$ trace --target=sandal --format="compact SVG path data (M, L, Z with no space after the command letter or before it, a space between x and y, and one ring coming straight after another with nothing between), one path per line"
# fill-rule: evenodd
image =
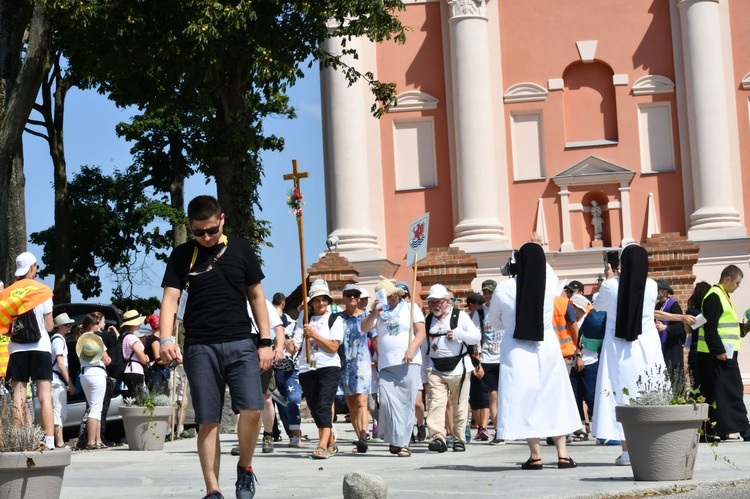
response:
M391 454L398 455L402 448L394 445L389 445L389 451Z
M572 441L577 442L588 441L589 439L588 433L582 430L578 430L573 433L573 437Z
M360 438L360 439L356 441L356 452L359 453L366 453L368 449L368 445L365 439L364 438Z
M577 463L570 457L558 457L558 468L561 469L568 469L575 468L577 467Z
M407 447L402 447L403 448L400 448L398 454L397 452L398 457L411 457L411 452L409 448Z
M319 446L312 452L310 457L313 459L328 459L330 456L329 452L324 448L325 447Z
M539 470L543 469L542 459L535 459L529 458L526 462L521 465L522 470Z

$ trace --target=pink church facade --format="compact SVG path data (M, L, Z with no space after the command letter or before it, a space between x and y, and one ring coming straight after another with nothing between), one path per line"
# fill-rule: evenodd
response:
M378 120L371 116L372 97L363 85L348 86L342 77L324 69L321 80L329 234L339 237L338 251L358 266L364 286L383 278L413 279L405 258L409 221L430 212L429 248L455 246L475 257L479 266L475 289L484 278L502 279L499 272L511 251L539 233L551 264L561 278L582 280L591 293L602 271L602 252L659 233L678 232L701 247L693 272L699 280L717 283L721 268L733 262L750 277L748 225L750 199L742 195L750 186L750 51L750 2L735 0L523 0L410 0L399 17L410 28L405 45L351 40L361 57L352 64L397 85L398 103ZM739 289L733 298L739 311L750 305L750 290ZM602 208L600 238L593 223L592 201ZM337 40L326 41L328 51L341 50Z

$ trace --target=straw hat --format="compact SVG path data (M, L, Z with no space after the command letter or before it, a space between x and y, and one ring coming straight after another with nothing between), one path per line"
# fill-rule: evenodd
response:
M310 288L307 302L309 303L315 298L320 296L324 296L328 297L329 301L333 302L328 285L326 281L322 279L317 279L312 283Z
M396 294L402 297L406 294L406 291L400 288L396 287L394 283L389 280L385 279L380 281L377 285L375 289L376 292L384 290L387 296L391 296Z
M78 340L76 344L76 354L81 360L90 364L98 362L101 358L104 352L104 345L102 339L94 333L84 333Z
M55 317L54 318L54 327L58 327L64 325L69 325L75 323L75 321L69 317L70 316L66 313L62 313Z
M139 326L145 321L145 316L141 316L137 310L129 310L123 314L123 321L120 327L129 326Z

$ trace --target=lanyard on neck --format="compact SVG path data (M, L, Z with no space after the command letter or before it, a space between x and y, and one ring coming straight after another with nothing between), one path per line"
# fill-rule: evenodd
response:
M213 263L214 265L225 252L228 246L228 239L226 235L222 235L220 241L224 246L216 255L213 259L213 262L209 264L208 269L207 267L206 272L211 270ZM198 254L198 246L196 243L192 256L188 272L188 276L196 261ZM186 288L189 287L189 279L186 284Z

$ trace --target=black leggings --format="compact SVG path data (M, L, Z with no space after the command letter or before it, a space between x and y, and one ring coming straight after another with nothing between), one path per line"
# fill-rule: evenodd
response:
M316 425L319 428L332 428L332 407L338 386L340 371L340 367L327 367L299 374L299 381L304 395Z

